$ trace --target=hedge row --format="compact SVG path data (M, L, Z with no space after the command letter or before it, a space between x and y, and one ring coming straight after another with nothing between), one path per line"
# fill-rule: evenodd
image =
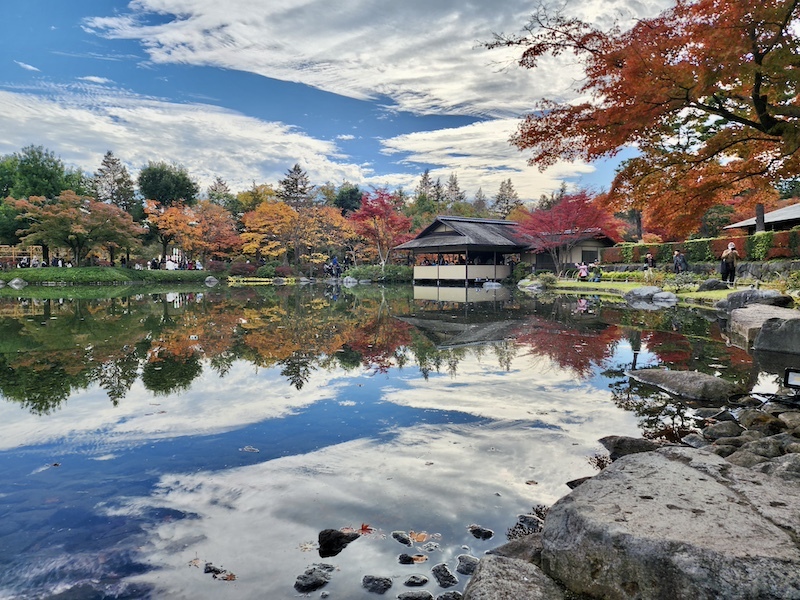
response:
M601 250L601 261L606 264L623 263L643 263L646 252L652 252L658 263L671 262L674 250L681 249L690 263L705 262L713 262L720 259L722 253L730 241L734 243L741 258L745 260L758 261L783 258L800 258L800 230L793 230L776 232L768 231L744 237L694 239L681 242L673 242L653 244L633 243L625 243Z

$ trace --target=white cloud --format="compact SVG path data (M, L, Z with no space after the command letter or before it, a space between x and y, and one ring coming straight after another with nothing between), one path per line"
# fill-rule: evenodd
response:
M253 3L249 0L138 0L130 4L131 14L86 19L85 29L111 38L139 40L153 63L175 63L223 67L255 73L280 80L304 83L330 92L359 99L390 98L399 109L421 114L444 113L499 117L518 116L530 110L533 100L543 95L559 98L569 95L578 70L564 61L544 60L536 73L513 67L521 49L486 51L481 45L496 33L518 33L533 9L527 0L501 0L491 3L465 3L455 0L398 2L379 6L364 0L338 2L335 9L325 0L301 0L289 3ZM671 3L667 0L593 0L580 3L581 17L607 22L612 16L630 20L632 15L652 14ZM159 15L159 25L147 23L152 14Z
M38 72L41 70L29 64L15 60L14 62L23 69L31 71Z
M560 162L544 172L527 165L527 156L509 144L509 139L519 123L516 119L497 119L477 123L462 127L407 134L383 141L384 153L405 155L403 162L438 165L430 170L432 179L440 178L444 185L452 173L456 173L461 190L469 190L473 195L480 187L489 199L497 192L502 181L510 179L522 200L537 200L541 194L560 188L562 180L593 172L595 168L588 164Z
M351 134L342 134L337 136L337 139L345 141L354 140L355 136Z
M0 129L6 132L0 148L0 153L13 152L29 144L42 144L53 150L68 164L91 170L99 166L106 151L110 149L135 173L150 160L182 163L204 188L219 174L232 189L247 189L254 181L278 182L292 164L299 163L309 174L312 181L366 181L372 173L347 161L335 144L313 138L286 124L264 121L211 105L171 103L159 98L142 96L118 89L86 83L70 87L53 87L33 93L0 92ZM58 131L60 144L53 146L53 131Z
M113 80L104 77L96 76L85 76L77 78L81 81L102 85L113 83Z

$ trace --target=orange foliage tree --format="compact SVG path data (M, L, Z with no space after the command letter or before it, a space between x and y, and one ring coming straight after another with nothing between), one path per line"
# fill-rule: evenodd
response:
M228 257L242 248L242 241L235 224L233 216L226 208L208 200L203 200L191 209L194 220L190 222L191 230L182 242L184 250L191 254L199 253L204 261L208 257L219 260Z
M617 174L605 200L618 211L637 207L653 214L675 234L696 230L700 218L710 206L737 195L750 205L774 199L774 184L800 172L800 70L795 67L800 45L796 27L800 5L796 0L764 0L758 3L735 0L678 0L674 6L653 18L638 20L629 30L616 25L607 31L540 6L521 37L498 37L487 46L524 46L520 66L534 69L545 55L575 54L586 73L577 92L587 100L576 102L542 100L520 126L511 141L521 149L533 150L530 162L544 169L559 160L595 160L616 155L623 147L637 147L639 155L625 162Z
M177 240L185 241L192 236L194 216L190 209L180 203L173 204L166 208L154 200L146 200L144 206L146 218L146 222L151 229L155 229L158 239L162 246L162 256L166 257L169 244Z
M259 257L279 257L283 254L286 263L288 250L298 217L297 212L284 202L268 200L259 204L255 209L244 214L242 220L246 231L241 235L243 243L243 251L248 254L254 254Z
M137 245L143 229L134 222L130 214L114 205L96 201L92 198L80 196L71 191L65 191L54 202L41 197L30 197L26 200L10 200L17 210L21 211L20 218L29 225L19 232L20 238L27 244L41 244L56 248L69 248L76 263L80 264L92 249L104 247L113 252L113 248L130 248Z

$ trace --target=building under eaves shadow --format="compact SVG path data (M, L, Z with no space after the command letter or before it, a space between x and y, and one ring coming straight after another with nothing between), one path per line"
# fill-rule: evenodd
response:
M766 230L778 231L789 230L796 226L800 225L800 203L764 213L764 225ZM754 217L724 227L725 230L736 229L747 229L750 236L756 232L756 218Z

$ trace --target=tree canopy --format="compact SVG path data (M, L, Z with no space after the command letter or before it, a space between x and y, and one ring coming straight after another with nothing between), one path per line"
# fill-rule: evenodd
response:
M174 204L179 203L189 206L194 204L199 193L199 186L193 181L184 167L163 162L151 162L141 170L137 179L139 190L144 199L154 200L164 207L168 207Z
M605 31L540 5L520 37L499 36L487 46L523 46L520 66L534 69L545 55L575 54L586 74L577 91L583 101L565 102L546 100L537 103L511 140L514 144L533 153L529 161L543 169L561 160L594 160L614 156L624 147L636 147L639 155L625 162L616 175L605 201L617 210L640 208L678 234L695 230L707 208L733 196L749 204L773 200L775 183L793 177L800 169L800 69L796 69L800 43L797 35L799 0L763 0L757 3L738 0L677 0L674 6L653 18L640 20L628 29L616 25Z

